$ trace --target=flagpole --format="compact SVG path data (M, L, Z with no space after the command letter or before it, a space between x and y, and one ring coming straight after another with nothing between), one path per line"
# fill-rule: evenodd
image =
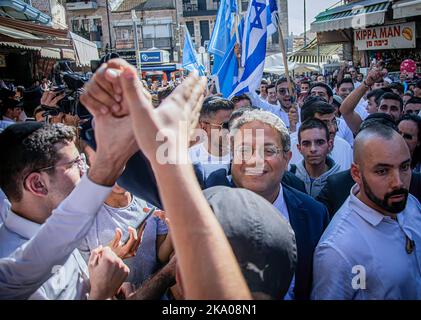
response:
M280 15L281 17L280 11L281 9L280 4L280 0L277 0L278 14L278 24L279 42L283 59L284 68L288 86L288 88L290 96L293 96L292 84L289 73L287 59L287 55L284 42L284 38L282 33Z

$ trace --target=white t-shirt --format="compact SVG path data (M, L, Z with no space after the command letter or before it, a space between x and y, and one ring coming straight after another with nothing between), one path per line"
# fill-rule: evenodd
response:
M336 135L334 141L334 147L330 154L330 156L335 162L340 165L340 171L344 171L350 169L351 165L353 161L353 152L351 147L349 143L343 139ZM299 151L297 147L298 141L298 136L296 131L290 135L291 139L291 148L292 156L289 165L298 163L303 160L303 157Z
M354 137L352 132L349 128L344 119L340 118L336 118L339 122L338 130L337 134L339 137L343 139L350 144L351 148L353 145L354 141Z
M231 161L231 156L229 152L223 157L217 157L213 155L209 154L205 147L204 143L200 143L191 147L189 150L189 156L193 164L200 163L203 170L205 181L211 173L222 168L227 170L228 173Z

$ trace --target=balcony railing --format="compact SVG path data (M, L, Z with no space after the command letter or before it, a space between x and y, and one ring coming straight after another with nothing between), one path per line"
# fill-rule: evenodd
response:
M139 41L139 48L142 49L149 49L155 47L155 48L164 49L171 49L172 47L172 38L143 38L145 39ZM116 49L129 49L134 50L134 42L133 38L129 39L117 39L116 42Z
M207 8L205 5L205 8L199 8L197 4L188 3L184 3L183 6L183 16L185 17L196 16L215 15L217 14L217 8Z
M66 6L67 10L71 11L82 10L97 9L98 5L96 0L86 1L77 1L67 0L66 2Z

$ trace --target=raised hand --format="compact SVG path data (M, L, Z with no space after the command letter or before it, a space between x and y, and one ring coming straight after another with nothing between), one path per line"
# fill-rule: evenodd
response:
M201 106L203 101L206 83L206 79L198 77L197 73L193 73L164 100L159 107L155 109L145 94L143 86L137 76L136 71L131 65L123 70L120 79L123 99L122 104L124 110L129 110L133 128L137 142L139 147L151 163L162 163L156 155L160 151L159 147L163 144L166 150L160 150L167 153L165 160L175 164L179 162L179 156L184 156L188 153L182 151L187 150L189 138L197 123Z
M381 62L380 60L377 64L372 66L367 76L366 83L368 86L372 86L374 83L381 82L387 74L387 69L384 68L382 60Z

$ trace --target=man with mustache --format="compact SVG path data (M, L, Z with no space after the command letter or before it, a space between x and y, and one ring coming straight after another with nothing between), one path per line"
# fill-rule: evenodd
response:
M323 299L366 300L371 299L421 299L421 269L420 250L415 245L421 243L421 205L415 197L408 194L409 186L411 181L410 152L403 138L392 128L379 124L364 129L357 135L354 146L354 162L351 169L352 177L356 183L352 188L349 196L324 233L315 251L314 259L312 299Z

